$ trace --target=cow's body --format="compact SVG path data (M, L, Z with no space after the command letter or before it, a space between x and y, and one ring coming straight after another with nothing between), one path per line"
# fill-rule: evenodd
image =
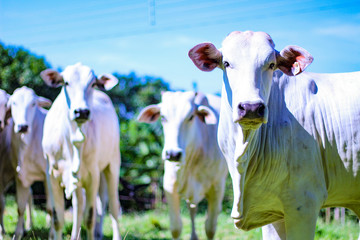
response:
M4 193L8 187L11 181L15 179L15 170L12 165L11 160L11 143L12 125L12 121L9 121L10 124L6 124L6 118L7 104L9 96L4 90L0 90L0 122L1 120L0 127L0 162L0 239L2 239L5 232L3 221L3 218L5 206L5 202Z
M304 73L299 75L312 60L308 53L299 48L291 47L289 52L271 52L274 46L269 36L262 33L243 32L245 33L233 33L224 41L219 66L224 69L224 80L219 127L219 144L226 158L233 182L234 194L234 202L232 216L237 227L246 230L273 223L273 227L269 226L265 228L264 238L278 237L282 239L313 239L316 221L320 209L324 207L342 206L352 209L360 218L360 138L358 126L360 122L360 106L359 102L360 72L337 74L326 74ZM238 57L231 56L227 43ZM243 58L248 60L243 65L239 64ZM275 66L289 75L284 74L279 70L274 71ZM276 231L268 233L269 228ZM293 58L290 52L298 56ZM273 234L279 236L271 236L266 234ZM256 83L250 84L250 80Z
M41 107L51 105L51 101L36 95L31 88L23 87L15 90L13 94L9 99L7 108L11 113L11 119L8 120L8 124L5 128L3 134L2 139L4 155L1 155L6 166L2 166L2 181L3 185L1 191L5 190L10 181L15 180L16 186L16 200L18 207L18 221L15 232L14 239L19 239L23 235L24 229L24 215L27 204L31 204L31 185L36 181L45 181L46 160L44 159L41 144L43 129L43 124L47 111ZM7 150L10 142L10 152ZM47 208L49 209L49 204Z
M196 211L196 205L205 197L208 201L208 218L206 222L206 232L209 239L214 237L216 228L217 218L220 211L224 192L225 181L227 174L226 163L217 144L217 122L220 104L220 98L216 96L199 94L197 95L193 92L167 92L163 94L161 103L157 105L152 105L144 109L139 116L139 120L148 123L156 121L161 114L164 129L165 141L163 152L163 158L165 161L164 184L164 188L169 207L169 212L171 223L171 229L173 238L177 239L180 235L182 227L180 213L180 198L185 199L189 205L190 209L192 224L192 239L197 239L194 223L194 219ZM206 124L206 118L210 111L213 111L212 115L214 123L210 124ZM210 108L201 113L203 106Z
M94 235L95 219L96 212L95 203L100 183L100 174L104 173L108 187L110 210L113 227L113 239L120 239L118 222L119 204L117 190L120 167L119 132L119 122L111 100L106 94L93 88L98 81L90 68L79 64L67 68L61 75L55 71L49 70L42 75L45 81L50 80L50 84L59 84L51 82L52 78L59 80L61 84L65 84L52 106L45 121L42 145L49 164L48 178L50 178L55 227L56 233L55 237L60 239L64 222L64 212L63 187L68 198L73 194L74 224L72 238L76 239L79 233L83 214L85 215L88 239L92 239ZM79 100L85 101L79 111L89 111L85 114L76 115L77 111L76 104L80 107ZM81 189L85 189L86 206L83 210L83 193ZM77 83L79 88L73 90ZM74 119L71 114L75 114Z

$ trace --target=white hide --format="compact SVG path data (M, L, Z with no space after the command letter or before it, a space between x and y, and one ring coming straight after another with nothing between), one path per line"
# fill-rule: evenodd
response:
M0 140L0 239L2 239L5 234L3 219L4 212L5 206L5 201L4 194L6 190L11 182L15 177L16 172L12 165L11 160L11 141L12 123L10 119L7 124L5 124L6 120L7 104L9 96L5 91L0 89L0 119L1 123Z
M216 49L212 44L206 43L195 46L188 54L201 70L210 71L217 67L224 71L224 79L218 138L220 147L226 159L233 183L234 201L232 213L236 226L244 230L248 230L274 222L274 227L267 227L265 232L270 234L276 229L282 239L314 239L316 221L320 208L340 206L352 209L360 218L360 136L359 132L360 116L359 92L360 84L360 72L332 74L301 73L312 61L311 55L299 47L289 46L279 53L274 49L274 45L269 35L255 32L233 32L224 41L221 51ZM237 121L240 103L247 102L252 103L258 101L266 106L266 115L261 123Z
M43 125L47 110L41 107L49 107L52 101L36 95L32 89L26 87L22 87L15 90L13 94L9 99L7 105L8 111L11 111L11 119L9 120L9 124L11 135L11 173L15 176L16 188L16 199L18 207L19 217L14 238L19 239L23 235L24 213L26 205L31 202L31 185L36 181L44 181L44 185L46 186L45 178L46 162L43 156L41 142L43 131ZM27 126L27 130L19 133L19 125ZM49 210L49 206L47 206L47 210Z
M162 94L162 102L156 105L151 105L147 107L139 114L138 121L151 123L161 118L164 134L164 145L162 157L165 161L164 184L164 188L168 202L171 225L172 236L176 239L180 237L181 229L181 222L179 204L180 198L184 199L188 202L192 218L192 239L196 238L194 223L194 219L196 210L194 207L205 197L208 201L208 218L206 226L206 232L209 239L213 239L216 228L217 217L221 209L226 177L227 175L226 163L217 144L217 127L220 98L212 95L204 95L200 93L188 92L166 92Z
M66 198L73 196L74 218L72 238L76 238L80 229L83 214L89 240L94 238L96 199L99 190L100 174L104 174L108 187L110 215L112 220L114 239L120 239L118 222L119 202L117 190L119 178L120 165L119 134L119 122L113 105L109 97L104 93L94 88L96 87L108 89L116 85L117 79L111 75L103 75L97 78L92 69L79 63L68 67L61 73L49 69L42 72L41 76L48 85L54 87L63 86L61 91L55 100L45 120L44 133L42 144L44 152L49 164L48 177L51 182L52 203L56 230L55 239L61 239L64 222L64 201L62 197L64 187ZM76 116L76 111L86 111L90 114ZM83 188L85 191L86 206L83 210ZM97 238L101 238L101 232L95 232Z

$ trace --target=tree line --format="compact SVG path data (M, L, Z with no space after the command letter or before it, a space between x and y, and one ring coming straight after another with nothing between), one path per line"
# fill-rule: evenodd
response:
M146 106L160 102L161 98L161 91L165 91L169 90L169 84L162 79L149 76L139 77L134 72L127 75L118 73L113 73L119 80L119 84L107 93L111 98L119 117L120 125L120 145L122 165L121 168L121 184L119 188L120 195L123 194L122 203L123 210L142 210L141 208L151 208L151 202L154 197L154 193L152 183L156 183L156 186L162 186L162 168L158 169L162 164L161 155L163 139L161 125L160 123L149 125L136 122L136 117L140 110ZM6 46L0 42L0 88L11 94L17 87L26 86L33 88L37 95L46 97L53 101L60 92L60 88L56 89L47 87L40 77L40 72L51 67L44 57L39 56L21 47L11 46ZM135 201L144 201L143 205Z

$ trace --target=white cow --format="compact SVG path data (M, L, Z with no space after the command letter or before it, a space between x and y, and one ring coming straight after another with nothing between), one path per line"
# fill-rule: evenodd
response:
M24 214L27 203L31 203L31 185L36 181L45 181L46 177L46 162L44 158L41 143L44 120L47 113L47 110L41 107L48 107L51 105L51 101L43 97L37 96L32 89L26 87L22 87L15 90L13 94L11 95L7 104L8 111L11 111L12 122L11 149L11 169L8 174L15 176L16 190L16 200L18 207L18 220L15 232L15 240L22 237L24 230ZM49 212L51 209L48 204L47 208Z
M237 227L245 231L271 223L264 232L276 231L281 239L313 239L317 217L321 208L339 206L346 207L354 211L360 217L360 78L360 72L333 74L300 73L314 60L306 50L296 46L288 46L280 52L276 51L271 37L265 32L233 32L226 37L220 51L212 43L202 43L189 50L189 56L200 70L210 71L217 67L224 71L224 79L218 135L219 145L225 156L233 182L234 200L232 216ZM265 233L263 237L271 237Z
M205 228L208 239L213 239L216 230L217 218L221 210L227 171L226 162L222 155L217 143L217 126L220 103L220 98L213 95L204 95L200 93L188 92L166 92L162 94L162 102L155 105L151 105L142 110L138 117L138 121L148 123L152 123L161 118L164 132L165 140L162 157L165 161L164 184L164 188L169 207L170 221L170 226L173 238L177 240L180 236L182 228L180 213L180 197L186 199L190 210L192 225L192 230L191 239L197 239L194 220L196 212L196 205L205 197L208 202L208 214Z
M81 221L84 213L85 223L88 239L94 239L95 216L96 212L95 204L100 182L100 173L104 173L108 187L110 215L112 220L113 232L113 239L120 239L118 220L119 209L118 188L120 165L119 134L119 122L113 105L109 97L104 93L95 89L95 87L108 90L115 86L118 81L114 76L107 74L96 77L92 69L79 63L66 67L62 73L49 69L42 72L41 76L48 86L55 87L62 86L61 92L54 102L45 120L42 145L48 162L47 176L51 184L51 198L53 206L53 219L56 231L55 238L61 240L64 223L64 210L63 187L67 198L73 197L74 219L72 235L72 239L77 239L79 234ZM86 206L84 210L82 188L85 189Z
M7 115L7 103L10 96L5 91L0 89L0 239L2 239L5 234L3 219L4 212L5 206L5 202L4 193L12 180L15 178L15 169L13 169L11 162L11 137L12 125L6 124Z

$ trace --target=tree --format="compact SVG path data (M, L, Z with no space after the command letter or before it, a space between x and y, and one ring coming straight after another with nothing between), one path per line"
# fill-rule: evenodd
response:
M138 185L144 186L153 182L161 181L162 169L158 167L162 165L161 155L162 147L162 131L160 123L151 125L138 123L135 119L140 110L148 105L160 102L161 98L161 92L169 89L169 85L161 79L147 76L138 78L134 72L127 75L116 73L114 74L119 80L119 85L107 93L112 99L120 120L120 147L122 159L121 173L121 177L124 178L122 182L126 187ZM6 47L0 42L0 88L5 89L10 95L17 88L25 85L33 89L39 95L54 100L61 90L59 89L48 88L40 77L40 72L50 67L44 57L40 57L20 47ZM138 197L145 199L152 195L150 187L142 187L134 194ZM128 208L138 209L142 206L137 202L130 202Z
M34 89L34 90L38 95L46 97L53 101L58 94L60 89L53 89L49 88L45 85L40 77L40 72L45 69L50 67L43 57L36 56L36 55L20 47L7 47L0 43L0 88L6 90L10 95L17 88L23 86L27 86Z
M150 184L155 182L159 185L161 185L163 171L162 170L162 161L161 157L163 137L160 123L150 125L136 122L136 117L141 110L148 105L161 102L161 92L169 89L169 85L159 78L145 77L139 78L133 73L126 76L118 74L114 74L119 80L119 86L110 91L109 94L118 110L121 130L120 145L122 161L121 172L121 177L131 184L140 186L148 183L149 187L140 189L135 194L133 201L127 202L122 202L123 207L137 210L149 208L151 204L149 201L154 197L151 188Z

